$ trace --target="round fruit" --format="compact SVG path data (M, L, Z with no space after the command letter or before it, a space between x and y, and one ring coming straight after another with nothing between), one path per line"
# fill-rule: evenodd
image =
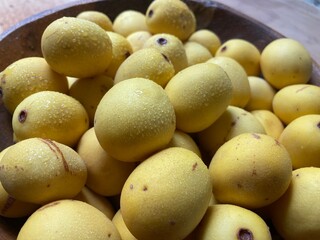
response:
M90 10L86 10L88 11L83 11L79 13L76 17L82 19L88 20L95 23L105 30L106 31L113 31L113 26L112 22L108 16L102 12L98 11Z
M122 81L113 86L105 95L100 102L96 110L94 128L98 140L101 145L110 155L116 159L129 162L138 161L158 150L166 146L170 141L174 133L176 125L175 113L172 105L166 93L162 87L156 83L148 79L140 78L134 78Z
M133 52L137 51L143 48L143 47L145 43L152 35L150 32L146 31L137 31L130 34L126 37L127 40L130 44L132 48Z
M208 170L206 166L201 159L193 152L184 148L174 147L158 152L142 162L132 173L128 178L122 190L120 202L122 216L125 223L131 233L139 240L150 239L183 239L196 227L204 215L209 204L212 195L210 178Z
M112 221L121 236L122 239L127 240L137 240L128 229L124 222L121 212L121 209L119 209L113 218Z
M244 133L235 137L224 144L218 149L211 161L209 169L213 186L213 193L218 202L234 204L240 206L251 209L258 208L266 206L280 198L287 189L291 181L292 167L290 156L284 146L272 137L264 134L250 133Z
M221 41L219 37L215 33L208 29L201 29L196 31L189 37L188 41L191 41L199 43L206 47L210 52L213 56L214 56L217 50L221 45Z
M188 62L188 66L191 66L196 64L205 62L211 58L212 58L212 56L209 50L205 47L199 43L190 41L188 41L184 43L184 47L186 52Z

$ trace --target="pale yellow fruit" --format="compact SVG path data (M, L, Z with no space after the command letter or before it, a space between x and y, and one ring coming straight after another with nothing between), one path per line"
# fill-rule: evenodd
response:
M113 28L116 33L120 34L125 37L126 37L130 34L137 31L148 31L148 28L146 24L146 18L144 14L135 10L125 10L123 11L117 15L113 22Z
M295 84L283 88L278 91L274 96L272 104L273 108L273 112L286 124L288 124L295 119L301 116L309 114L320 114L320 87L315 85L307 84Z
M311 76L312 70L312 60L309 53L303 45L299 42L293 39L287 38L281 38L273 41L266 46L263 50L261 54L261 67L262 73L265 79L272 85L276 88L280 89L286 86L294 84L303 84L308 82Z
M183 239L196 227L204 215L209 204L212 194L212 189L208 169L201 159L193 152L183 148L175 147L173 148L168 148L157 153L145 160L136 168L128 178L122 190L120 203L123 219L130 232L139 240L150 239L175 239Z
M146 41L144 45L144 48L152 47L157 49L162 53L169 58L174 67L175 71L175 73L177 73L188 66L188 62L186 52L183 44L181 40L175 36L171 34L163 33L158 33L160 34L155 34Z
M182 147L190 150L197 154L200 158L201 157L201 153L199 148L193 138L188 134L180 130L176 129L174 133L173 137L167 146L168 147Z
M10 145L6 147L0 152L0 163L1 161L1 160L4 155L12 145Z
M138 161L158 150L166 146L170 141L174 133L176 126L176 121L173 107L166 93L162 87L156 83L148 79L142 78L134 78L122 81L115 85L105 94L97 108L95 119L94 129L98 140L102 147L113 157L119 160L130 162Z
M113 26L112 22L109 17L105 13L98 11L90 10L86 10L88 11L83 11L79 13L76 17L82 19L88 20L95 23L105 30L106 31L113 31Z
M246 73L244 69L237 61L233 59L228 57L224 57L220 56L221 57L215 57L208 60L207 62L216 64L222 67L229 77L232 83L233 88L233 92L232 99L230 105L241 107L243 108L248 102L251 96L250 95L250 87L247 74Z
M266 134L271 136L275 138L276 139L278 139L284 129L284 126L280 119L272 112L268 110L253 110L255 111L251 111L251 114L258 119L259 122L261 123L265 130Z
M156 0L151 3L148 8L146 12L146 23L149 30L151 32L154 34L159 33L168 33L173 35L177 37L183 41L188 39L191 34L195 31L196 27L196 19L191 9L189 9L188 5L182 1L170 0Z
M117 33L112 32L108 31L108 35L112 43L112 59L106 71L106 74L111 77L114 78L117 71L119 67L132 53L132 48L130 44L125 37Z
M6 68L5 68L1 74L1 88L0 86L2 100L7 110L12 114L17 106L23 99L32 94L41 91L47 90L56 91L64 93L68 93L68 83L66 77L53 71L46 62L44 58L40 57L27 57L18 60L11 64Z
M252 211L242 207L234 205L228 204L217 204L209 207L205 215L200 223L197 227L194 234L194 239L209 240L233 239L246 240L256 239L263 240L271 240L272 238L270 233L269 228L265 221L258 215Z
M31 138L19 142L11 146L1 160L0 176L0 180L5 190L13 197L21 201L42 204L63 198L71 198L77 195L81 190L85 183L87 175L87 169L85 163L77 153L70 147L48 139L36 138Z
M115 213L115 210L113 206L109 200L105 197L96 193L89 188L85 186L84 186L78 195L76 195L73 199L85 202L93 206L98 209L106 215L110 220L114 217Z
M117 229L120 235L122 240L137 240L128 229L124 222L121 212L121 209L119 209L116 213L112 220L113 223Z
M89 130L84 133L79 142L77 148L77 152L85 162L87 167L88 173L88 177L85 185L95 192L101 195L106 196L112 196L120 194L122 188L127 178L136 166L136 163L129 163L120 161L115 159L108 154L100 145L95 133L94 128L90 128Z
M0 184L0 216L8 218L17 218L26 217L32 214L36 209L40 207L40 205L31 203L29 203L17 200L8 194L4 188L3 187L1 183Z
M225 111L231 100L232 96L232 85L231 81L223 69L215 64L207 63L200 63L182 70L171 79L165 88L165 90L171 101L175 111L177 122L177 128L187 133L200 131L210 126Z
M12 123L14 134L17 141L20 141L24 139L35 137L47 138L69 146L74 146L78 141L81 136L89 127L89 121L87 113L84 107L74 98L64 94L52 91L42 91L31 95L26 98L18 105L13 114Z
M212 31L208 29L200 29L191 34L191 35L188 40L189 41L191 41L199 43L206 47L214 57L215 53L217 50L221 45L221 41L218 35Z
M70 87L69 91L69 95L77 100L82 104L86 111L90 122L90 126L93 126L94 117L96 109L100 101L106 92L113 86L114 82L112 78L104 74L100 74L102 75L97 75L93 77L76 79Z
M254 76L249 76L248 78L250 89L250 98L248 102L245 106L245 107L248 111L259 110L272 110L272 103L275 93L276 95L276 90L266 81L262 78Z
M71 239L74 240L89 240L93 239L98 240L122 240L117 230L111 221L101 211L90 205L81 201L73 200L66 200L68 199L51 202L45 205L32 214L23 225L18 234L17 240L29 240L27 239L40 240L44 239L51 240Z
M240 39L231 39L222 44L216 52L215 56L223 56L230 57L234 59L240 63L245 70L248 76L258 76L260 72L260 52L258 48L250 42L246 40Z
M286 126L279 138L279 140L286 148L290 155L294 169L304 167L308 167L312 166L316 167L320 167L320 114L312 114L299 117Z
M264 134L250 133L244 133L235 137L224 144L218 149L211 161L209 169L213 186L213 193L218 202L234 204L240 206L251 209L267 206L281 197L287 189L291 180L292 166L289 154L283 145L272 137Z
M276 202L270 206L272 222L276 229L284 239L296 240L307 239L320 239L320 221L319 217L320 213L319 202L320 194L319 190L320 184L319 180L320 178L320 168L307 167L294 170L292 173L292 181L286 193Z
M137 51L143 48L145 43L152 35L150 32L146 31L137 31L130 34L126 37L127 41L130 43L133 52Z
M229 106L223 114L211 125L207 128L197 134L198 138L199 146L208 153L211 158L221 145L222 145L229 140L243 133L265 133L265 130L262 124L249 112L241 108L233 106Z
M106 70L112 59L112 46L111 41L106 31L93 22L75 17L62 17L55 20L47 26L42 35L41 40L41 49L44 57L52 69L61 74L68 76L81 78L94 76L102 73Z
M146 78L151 80L163 87L167 84L170 79L174 76L174 68L167 56L163 54L158 50L154 48L145 48L135 52L126 59L119 67L117 71L114 79L114 83L116 84L124 80L132 78Z
M188 41L184 43L184 47L186 52L188 62L188 66L191 66L196 64L205 62L211 58L212 58L212 55L208 49L199 43L190 41Z

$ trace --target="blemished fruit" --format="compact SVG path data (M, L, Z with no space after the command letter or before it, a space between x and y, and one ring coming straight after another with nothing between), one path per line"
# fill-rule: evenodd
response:
M87 10L79 13L76 17L82 19L88 20L97 24L98 25L106 31L113 31L113 24L109 17L104 13L100 11L88 10Z
M272 102L273 112L286 124L288 124L295 119L301 116L309 114L320 114L320 100L319 102L320 94L320 87L315 85L307 84L296 84L287 86L279 90L275 95Z
M233 204L247 208L252 209L263 207L268 205L280 198L287 189L291 181L292 167L290 156L285 147L272 137L264 134L250 133L243 133L233 138L221 146L214 155L210 163L209 168L213 189L213 193L218 202Z
M318 200L320 197L319 186L320 188L320 168L312 167L306 167L304 168L297 169L292 172L292 180L288 189L281 198L269 207L273 224L281 236L285 239L295 240L306 239L320 239L320 221L319 217L320 211Z
M287 38L280 38L269 43L263 50L261 54L261 63L260 63L263 76L269 83L277 89L280 89L286 86L294 84L304 84L308 82L311 76L312 70L312 60L309 53L301 43L293 39Z
M193 233L194 239L209 240L233 239L246 240L258 239L261 240L271 240L272 238L268 226L264 220L260 216L254 212L245 208L234 205L228 204L217 204L209 207L205 215L202 220Z
M19 142L11 146L2 158L0 165L0 180L5 190L13 197L20 201L38 204L43 204L63 198L71 198L75 196L80 192L86 181L87 175L87 169L85 163L77 153L70 147L48 139L36 138L31 138Z
M223 69L217 65L209 63L201 63L186 68L182 70L171 79L166 86L165 90L174 108L177 123L176 124L178 129L188 133L200 131L210 126L225 111L231 100L233 90L231 81Z
M53 71L47 63L44 58L40 57L27 57L18 60L11 64L5 69L1 73L1 94L3 102L7 110L12 114L17 106L23 99L32 94L41 91L49 90L56 91L64 93L68 93L68 83L66 77Z
M142 78L132 78L120 82L114 85L104 96L96 109L94 128L97 138L103 149L114 158L122 161L131 162L138 161L166 146L170 141L174 133L176 126L176 119L174 109L164 89L158 84L148 79Z
M102 73L106 70L110 63L112 58L112 43L106 31L96 24L88 20L72 17L62 17L55 20L47 26L42 35L41 42L41 48L43 56L53 70L61 74L68 76L81 78L94 76Z
M123 219L130 232L139 240L150 239L183 239L196 227L204 215L209 204L212 194L212 188L208 169L201 159L193 152L184 148L172 147L161 151L144 160L132 173L128 178L122 190L120 202L120 207Z
M309 115L302 116L296 119L289 124L285 128L279 137L279 141L285 146L291 158L293 167L295 169L303 167L320 167L320 114L313 114Z
M94 239L97 240L122 240L117 230L109 218L106 217L101 211L90 205L82 201L65 199L66 200L60 200L49 203L40 208L29 217L22 227L17 237L17 240L24 240L31 239L38 240L42 239L57 240L63 239L84 240Z
M13 131L17 142L29 138L36 137L47 138L69 146L74 146L78 141L81 136L89 127L89 121L87 112L80 102L68 95L53 91L43 91L33 94L24 99L17 107L14 112L12 120Z

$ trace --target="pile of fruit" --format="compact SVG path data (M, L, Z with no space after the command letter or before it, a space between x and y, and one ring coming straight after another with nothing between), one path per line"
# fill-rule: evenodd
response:
M46 27L41 39L42 57L27 57L12 63L0 73L0 87L3 103L12 116L12 124L15 143L0 153L0 215L9 218L27 218L18 235L18 240L41 239L117 239L129 240L230 239L272 239L273 232L285 239L320 239L320 87L308 84L312 71L312 59L303 45L293 39L283 38L272 41L261 52L251 43L242 39L231 39L223 43L213 31L206 29L196 29L196 17L182 0L153 0L145 13L129 10L122 11L112 22L106 14L96 11L85 11L74 17L63 17L55 20Z

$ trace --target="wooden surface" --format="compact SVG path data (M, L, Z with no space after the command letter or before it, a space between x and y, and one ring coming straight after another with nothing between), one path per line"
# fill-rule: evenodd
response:
M302 0L240 0L218 0L218 1L231 7L265 24L284 35L295 39L301 42L310 52L313 58L320 64L320 9ZM0 33L22 20L32 15L48 9L52 7L62 5L67 3L74 2L74 0L0 0Z

